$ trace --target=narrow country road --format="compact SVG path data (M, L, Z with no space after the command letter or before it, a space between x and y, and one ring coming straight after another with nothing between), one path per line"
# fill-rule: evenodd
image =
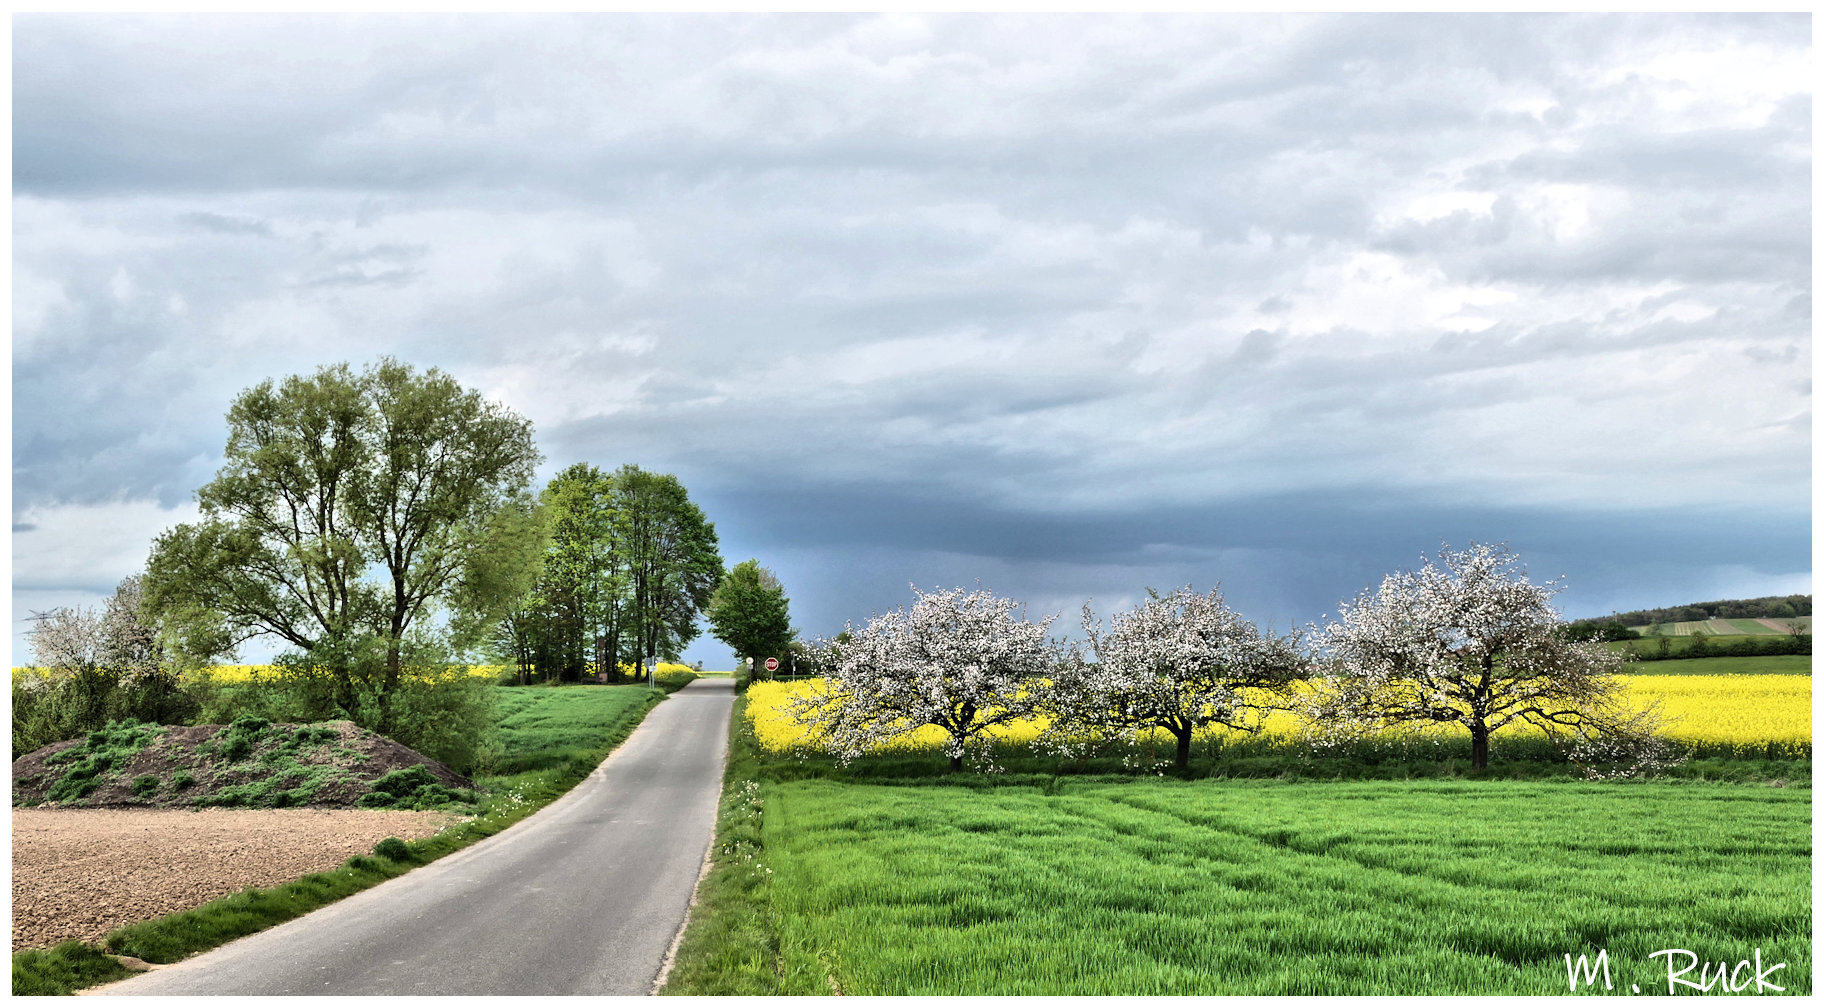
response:
M713 835L734 685L727 679L699 679L658 705L628 739L582 784L536 815L494 837L298 919L184 961L86 993L172 995L645 995L651 988L683 919Z

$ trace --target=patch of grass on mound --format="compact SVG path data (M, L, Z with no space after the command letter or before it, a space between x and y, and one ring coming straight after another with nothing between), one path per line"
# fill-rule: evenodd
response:
M122 767L165 731L160 726L130 722L110 722L106 727L89 733L81 744L49 757L45 762L49 765L67 765L61 776L47 787L46 800L59 803L80 800L107 782Z
M426 766L421 764L388 772L372 784L372 789L357 800L357 807L373 809L431 810L455 805L470 806L478 799L475 791L445 787L432 775Z

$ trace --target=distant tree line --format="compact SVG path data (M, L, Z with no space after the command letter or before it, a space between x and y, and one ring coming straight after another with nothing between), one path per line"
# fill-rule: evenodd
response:
M1638 661L1649 661L1725 657L1753 657L1783 655L1808 655L1812 653L1811 634L1802 633L1735 637L1721 642L1706 634L1698 633L1685 637L1659 636L1650 643L1629 644L1627 649Z
M1663 608L1630 611L1607 616L1573 621L1569 626L1573 628L1611 624L1627 627L1650 626L1658 624L1718 619L1788 619L1812 615L1812 595L1790 595L1713 601Z

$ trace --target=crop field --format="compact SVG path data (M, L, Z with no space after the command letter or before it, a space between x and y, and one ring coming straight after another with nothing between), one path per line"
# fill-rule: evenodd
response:
M1805 616L1785 619L1717 619L1636 626L1631 628L1645 635L1672 636L1690 636L1698 632L1714 636L1777 636L1789 633L1788 624L1797 623L1809 631L1812 617Z
M1810 990L1810 790L1694 783L1449 781L1302 782L1141 780L1068 782L1057 788L898 786L811 780L779 782L766 789L765 843L770 902L779 931L781 993L917 994L1565 994L1564 955L1608 952L1617 984L1667 994L1665 965L1650 952L1682 947L1734 963L1760 949L1766 961L1787 963L1773 979L1790 991Z
M1640 707L1656 702L1670 721L1665 736L1705 754L1756 754L1771 758L1809 758L1811 751L1811 685L1808 656L1782 656L1805 662L1806 674L1707 674L1640 675L1624 676L1631 699ZM788 704L816 688L813 680L788 683L755 683L749 689L747 711L762 749L774 753L816 750L816 742L791 717ZM946 737L939 728L927 727L893 743L881 751L936 751ZM1300 721L1290 713L1276 712L1267 718L1260 734L1267 739L1293 740L1300 734ZM1014 746L1032 741L1043 729L1042 723L1027 721L1014 724L1000 737ZM1434 725L1401 733L1405 737L1449 739L1467 736L1462 728L1454 725ZM1755 670L1779 658L1698 659L1653 664L1649 667L1721 662ZM1497 738L1517 738L1537 734L1535 729L1516 723L1497 733ZM1219 727L1204 734L1205 741L1245 735Z

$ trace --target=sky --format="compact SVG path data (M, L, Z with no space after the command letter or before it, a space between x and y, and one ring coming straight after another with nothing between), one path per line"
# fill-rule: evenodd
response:
M888 16L16 15L13 20L12 541L14 664L25 663L31 612L99 604L167 528L199 517L194 494L220 467L229 402L259 381L388 356L448 374L531 419L543 458L537 485L574 461L675 473L715 524L727 563L755 557L784 581L799 631L821 637L913 600L913 588L986 587L1073 632L1085 602L1106 617L1158 589L1214 587L1260 627L1289 632L1446 546L1505 541L1536 580L1562 577L1566 616L1811 590L1811 26L1809 16ZM705 633L683 657L727 669L731 651Z

